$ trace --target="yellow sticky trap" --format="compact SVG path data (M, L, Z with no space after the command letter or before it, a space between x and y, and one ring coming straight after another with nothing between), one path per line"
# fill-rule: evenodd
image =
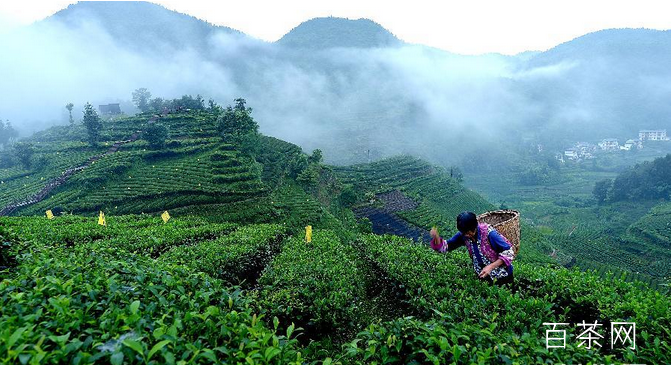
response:
M161 215L161 217L165 224L166 223L167 223L170 218L171 218L168 212L167 211L163 211L165 212Z
M312 226L307 226L305 227L306 231L306 240L309 244L311 242L312 236Z
M100 211L98 223L100 225L106 226L106 221L104 213L101 211Z
M54 219L54 216L51 210L47 210L46 213L46 217L50 220Z

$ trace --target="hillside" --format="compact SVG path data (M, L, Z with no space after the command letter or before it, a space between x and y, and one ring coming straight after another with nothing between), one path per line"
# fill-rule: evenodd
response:
M547 51L533 55L530 59L529 66L536 67L546 66L567 61L580 61L597 62L601 59L608 59L612 61L627 62L643 57L656 62L641 62L638 72L649 71L654 67L661 71L661 64L656 61L668 60L670 56L668 51L671 46L671 30L662 31L649 29L607 29L584 35L556 46Z
M299 147L271 137L262 136L256 157L241 152L239 147L222 141L217 130L215 113L204 109L159 115L145 114L106 121L102 142L95 149L73 139L83 139L83 129L79 127L56 127L36 135L28 141L36 146L32 170L18 167L0 170L0 176L7 193L0 198L2 205L30 200L67 168L75 166L103 153L117 141L127 141L130 135L147 128L150 122L165 126L170 132L163 149L153 151L143 138L123 144L116 152L104 155L51 191L41 201L17 208L12 215L42 215L48 209L82 215L94 215L101 210L112 215L151 213L174 210L179 214L208 215L212 219L245 223L286 223L295 228L310 224L324 228L356 226L356 220L369 219L373 233L392 233L426 242L429 226L438 225L445 234L455 233L453 218L461 211L470 210L480 213L493 209L492 205L448 176L442 168L409 156L397 157L369 164L340 167L303 167L303 173L295 172L296 164L308 166L306 159L299 163L302 152ZM533 244L527 253L543 262L549 262L546 248L543 256ZM409 206L390 207L396 200L408 202ZM345 205L341 196L354 191Z
M322 49L341 47L365 48L399 46L403 43L391 33L380 25L368 19L359 19L355 20L333 17L326 18L315 18L304 22L294 28L277 41L277 44L293 48Z
M639 283L631 284L616 278L560 268L549 256L549 247L531 227L523 225L522 247L515 264L516 289L489 286L475 278L465 249L441 255L414 241L425 242L427 228L436 224L444 236L454 232L453 216L466 208L479 213L493 208L491 204L453 179L441 168L406 155L369 164L340 167L323 165L319 150L307 156L295 145L260 134L253 145L219 135L218 115L226 111L197 108L106 120L99 148L90 148L78 140L84 137L81 127L57 127L35 135L30 141L36 148L31 168L1 169L4 201L28 197L69 164L77 165L109 151L107 144L126 143L73 174L45 199L13 212L21 217L0 217L0 297L4 298L0 313L0 357L5 362L45 362L176 363L183 358L195 363L241 362L287 364L320 362L346 364L381 363L472 362L601 361L606 355L610 360L669 363L670 298ZM635 352L623 346L612 350L588 349L572 343L562 350L545 349L545 322L576 323L583 321L635 321L640 337L660 340L639 342ZM143 139L128 138L151 124L168 126L169 136L163 148L153 149ZM97 225L98 209L106 211L106 226ZM313 225L312 241L306 244L304 226ZM158 215L167 208L173 217L165 224ZM47 208L58 212L52 221L42 215Z

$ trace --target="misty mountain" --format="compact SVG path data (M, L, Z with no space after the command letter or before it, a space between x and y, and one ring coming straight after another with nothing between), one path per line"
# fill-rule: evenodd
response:
M589 138L635 138L639 129L671 128L671 105L668 101L671 94L671 70L667 66L671 61L671 31L661 31L645 29L611 29L591 33L562 44L532 57L524 67L523 77L518 78L518 89L538 106L544 133L562 136L566 140L574 140L582 136Z
M367 19L360 19L354 20L332 17L325 18L316 18L303 22L276 42L287 47L314 49L322 49L338 47L370 48L377 47L389 47L401 45L403 42L401 41L390 32L379 24Z
M134 51L151 52L168 52L179 49L192 48L200 52L206 52L210 38L220 32L228 34L243 35L243 33L228 27L215 25L188 15L169 10L159 5L147 2L135 2L99 1L94 2L80 2L73 4L49 17L42 22L47 23L57 23L70 28L80 27L85 24L97 25L106 32L108 36Z
M363 19L316 18L300 24L275 43L264 42L232 29L211 24L148 2L86 2L73 5L40 22L0 39L0 46L9 57L0 59L0 67L7 72L0 84L6 94L0 101L0 118L8 119L25 134L50 124L67 124L66 102L75 103L75 119L81 116L80 106L88 101L95 105L116 102L128 104L132 90L146 86L155 97L178 98L184 93L199 94L225 105L242 96L254 107L261 132L298 144L307 151L320 147L328 164L344 164L367 161L406 152L441 164L472 165L472 160L489 169L515 169L501 160L513 160L530 145L544 144L547 151L560 151L578 141L597 142L604 138L634 139L639 129L671 128L671 70L666 67L671 56L670 32L638 29L606 30L583 36L544 52L525 52L516 56L486 55L460 55L421 45L404 43L375 22ZM126 114L136 110L124 107Z
M671 47L671 30L661 31L660 30L642 29L609 29L590 33L559 45L545 52L536 54L529 62L529 67L541 67L568 61L578 61L595 62L601 59L610 59L614 61L627 62L647 57L650 61L641 63L635 72L641 68L659 71L665 66L664 62L671 60L671 55L668 51Z

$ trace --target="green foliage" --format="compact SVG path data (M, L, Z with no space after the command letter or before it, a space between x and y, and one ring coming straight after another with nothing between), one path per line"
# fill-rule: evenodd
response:
M224 141L235 143L240 143L240 139L250 134L258 134L258 125L251 116L252 108L245 107L246 101L240 98L235 100L236 104L234 107L228 106L218 117L217 122L218 130Z
M103 127L101 120L96 111L91 104L87 102L84 107L83 116L82 121L87 131L88 141L90 145L95 146L98 142L100 138L100 134Z
M315 164L309 164L307 168L306 168L301 172L297 175L296 180L301 183L307 188L314 187L318 184L320 176L322 169L319 165Z
M630 362L667 362L670 336L668 330L669 298L657 292L639 289L620 281L601 280L591 274L580 274L575 271L549 269L514 262L516 282L514 290L489 286L475 278L468 255L462 250L439 254L396 237L365 236L358 246L380 271L377 275L386 278L386 283L395 289L402 301L396 305L410 305L416 318L406 317L392 322L372 324L344 349L343 363L385 363L390 364L455 362L460 363L483 363L498 362L541 363L571 360L583 363L607 358ZM581 348L573 341L579 328L569 329L566 349L545 349L545 322L569 323L574 324L583 320L602 323L612 321L635 321L638 330L645 332L645 337L662 336L659 342L638 343L636 352L621 347L602 355L598 350Z
M304 236L295 237L285 243L280 254L263 274L259 281L263 288L260 293L261 306L267 310L270 316L277 316L284 323L295 322L312 336L319 337L335 332L339 334L347 333L358 327L361 316L362 304L365 295L364 278L366 274L354 250L341 242L337 235L331 231L314 230L311 243L307 243Z
M148 102L148 105L149 109L157 112L161 112L166 105L166 101L162 98L159 97L152 99Z
M18 237L11 228L4 225L0 223L0 278L4 277L3 276L2 271L6 269L15 265L16 261L15 257L18 252L20 242Z
M141 112L147 112L149 109L149 101L151 97L151 93L145 88L140 88L133 91L132 96L132 101Z
M11 141L15 140L18 136L18 133L13 127L9 121L4 121L0 120L0 143L3 147L7 147Z
M612 180L606 179L597 182L594 187L593 194L598 203L601 204L605 202L608 198L609 191L612 187Z
M31 168L33 155L35 154L35 146L31 143L25 142L17 143L14 147L14 151L16 156L25 168L27 169Z
M155 123L149 125L143 133L143 137L149 144L150 148L157 150L162 148L165 146L166 140L169 136L168 128L161 124Z
M238 229L229 235L214 240L201 242L191 246L179 246L174 248L161 256L162 261L181 264L189 267L196 271L201 271L232 285L244 284L250 286L254 284L262 271L278 251L286 229L281 226L273 225L250 225Z
M519 182L524 185L540 185L548 183L550 180L550 175L548 170L549 169L537 166L535 166L526 169L518 175Z
M671 154L668 154L664 157L658 158L653 161L639 164L617 176L614 181L610 193L612 201L632 200L641 199L671 199Z
M188 95L183 95L181 98L169 100L158 97L153 99L148 99L147 106L145 111L163 112L165 110L173 112L178 111L194 111L198 110L200 111L205 110L204 100L200 94L195 97ZM210 112L214 112L211 109Z
M343 206L348 207L352 207L359 199L359 198L355 190L351 185L346 185L342 190L339 197L340 203Z
M313 149L312 155L308 157L308 162L312 164L321 164L323 160L323 154L321 150L319 149L315 149L314 151Z
M629 227L629 230L638 237L642 236L651 241L657 244L658 247L671 247L671 203L663 203L655 207L643 217ZM658 255L659 251L654 253Z
M184 95L179 99L173 99L170 105L171 108L176 109L205 110L204 104L204 100L202 96L198 94L194 97L190 95Z
M48 248L36 245L25 257L13 276L0 282L0 296L4 304L0 309L0 319L3 324L0 334L0 359L7 363L112 363L175 364L183 362L198 364L226 361L270 364L301 363L296 340L266 326L259 316L251 311L248 298L238 290L225 288L220 281L170 264L153 261L101 242L78 245L71 248Z
M74 104L73 103L69 103L64 107L68 110L69 116L69 122L71 126L73 126L75 122L74 119L72 115L72 110L74 106Z
M289 177L296 178L307 169L309 165L308 158L302 154L298 154L291 159L288 164L289 172Z

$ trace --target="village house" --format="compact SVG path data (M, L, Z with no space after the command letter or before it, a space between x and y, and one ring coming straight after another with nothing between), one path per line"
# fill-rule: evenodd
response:
M641 149L643 148L642 141L640 140L628 139L622 147L621 145L619 149L628 151L632 149L632 148Z
M121 114L120 106L119 103L112 103L114 104L100 105L99 106L100 114L103 115L116 115Z
M668 138L666 129L662 129L664 130L640 130L639 133L639 140L642 141L648 140L655 141L667 141L670 139Z
M619 148L619 144L617 139L610 138L608 139L604 139L598 144L601 149L605 151L609 151L618 150Z
M571 147L573 148L569 148L564 151L564 156L565 156L570 160L577 160L580 158L579 151L577 148Z
M561 162L561 163L565 163L564 156L562 153L556 153L555 155L555 159Z

